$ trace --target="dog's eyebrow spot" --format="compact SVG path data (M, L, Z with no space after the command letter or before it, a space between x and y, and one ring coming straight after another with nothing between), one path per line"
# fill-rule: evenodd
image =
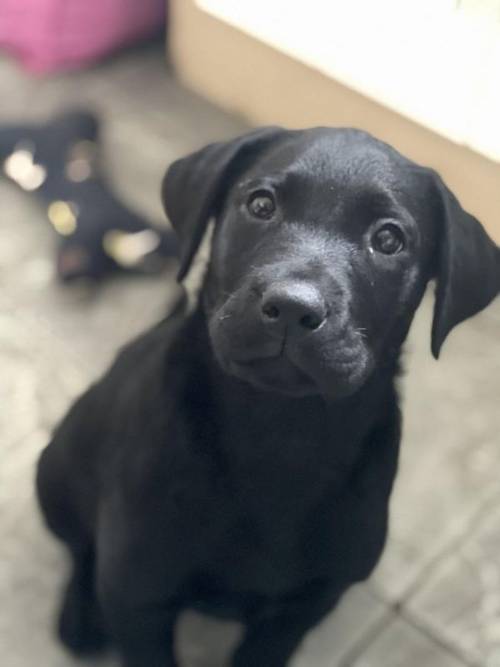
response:
M394 205L395 201L392 193L382 190L375 189L368 187L364 187L356 195L356 200L357 204L369 208L381 210L388 208Z
M401 208L393 194L383 189L378 189L371 185L353 189L344 199L344 206L346 213L368 224L376 219L383 217L392 217L399 218L402 212Z
M253 176L240 181L237 185L237 190L244 191L260 188L266 188L279 189L285 184L288 174L285 172L277 172L275 173L271 173L260 176Z

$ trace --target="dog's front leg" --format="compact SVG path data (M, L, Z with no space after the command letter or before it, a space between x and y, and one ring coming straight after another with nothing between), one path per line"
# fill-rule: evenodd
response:
M146 528L146 519L141 523L132 523L138 530L130 530L130 522L125 520L116 507L107 506L101 512L97 550L97 593L106 628L121 657L123 667L177 667L174 652L174 628L178 612L175 593L178 586L179 575L168 555L160 536L155 538Z
M175 615L167 612L160 612L154 609L149 610L140 609L133 613L128 612L126 618L121 613L118 627L113 632L123 663L123 667L176 667L177 663L174 654L174 633Z
M122 660L123 667L177 667L174 652L174 627L178 611L165 605L146 604L134 606L126 596L126 589L123 593L115 592L101 592L100 599L104 613L107 627L117 648Z
M305 634L313 627L330 611L334 608L341 596L342 592L325 583L312 587L307 593L285 601L271 611L249 620L243 640L233 656L232 667L285 667L288 661L302 640Z

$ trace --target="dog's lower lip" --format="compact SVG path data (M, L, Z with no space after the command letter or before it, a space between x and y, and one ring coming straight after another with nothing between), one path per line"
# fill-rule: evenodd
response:
M234 372L238 375L254 383L262 389L272 389L282 391L291 395L295 395L292 389L301 388L302 390L315 387L315 383L310 376L296 366L281 354L271 356L257 357L240 361L233 360L232 363ZM283 368L281 362L285 363Z
M241 367L252 368L258 367L259 365L278 360L284 356L281 354L273 354L273 355L250 357L240 359L236 358L232 360L234 364ZM336 359L336 364L340 369L349 370L355 364L356 360L353 356L349 357Z

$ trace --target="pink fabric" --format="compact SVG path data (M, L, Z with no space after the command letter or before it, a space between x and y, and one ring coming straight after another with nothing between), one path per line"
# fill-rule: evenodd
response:
M0 47L8 50L20 59L26 68L38 73L78 67L96 60L117 48L131 43L149 35L164 22L166 0L0 0Z

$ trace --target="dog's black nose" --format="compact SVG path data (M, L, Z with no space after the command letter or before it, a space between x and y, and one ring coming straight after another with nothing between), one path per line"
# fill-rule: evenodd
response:
M286 328L288 334L298 334L316 330L325 320L327 313L326 305L318 289L309 283L299 282L288 282L270 286L263 294L261 306L261 314L263 322L269 327L273 327L281 333Z

